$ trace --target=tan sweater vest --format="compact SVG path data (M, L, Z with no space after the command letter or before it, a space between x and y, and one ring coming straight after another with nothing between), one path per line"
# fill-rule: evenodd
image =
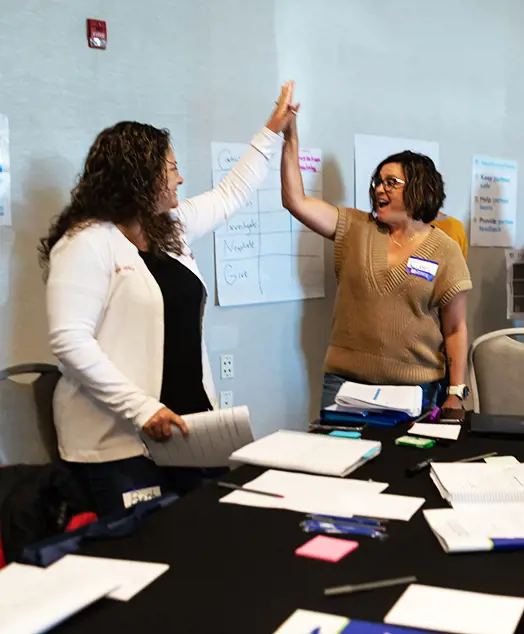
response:
M335 240L335 267L338 283L331 338L325 361L325 371L376 384L416 385L443 379L445 367L440 319L440 309L459 293L472 289L469 271L458 245L436 227L415 251L413 257L438 263L438 269L432 281L407 272L407 259L389 270L387 260L388 232L371 220L369 214L353 209L340 208Z

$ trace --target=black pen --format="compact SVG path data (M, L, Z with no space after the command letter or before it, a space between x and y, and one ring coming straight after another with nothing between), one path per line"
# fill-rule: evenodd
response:
M245 492L258 494L278 498L284 498L284 496L280 494L264 491L247 488L242 486L227 482L217 482L218 486L222 488L226 488L232 490L236 490Z

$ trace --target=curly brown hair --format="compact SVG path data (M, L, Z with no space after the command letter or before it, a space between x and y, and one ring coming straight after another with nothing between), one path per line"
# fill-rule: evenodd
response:
M378 203L373 183L380 178L380 172L386 164L397 163L402 166L406 181L403 195L405 208L408 214L415 220L420 220L427 224L434 221L443 205L445 198L444 183L441 175L437 170L432 159L425 155L406 150L390 156L382 161L377 167L372 177L369 193L372 209L372 218L376 220Z
M138 221L151 251L156 253L171 252L180 255L182 251L181 228L180 222L169 213L158 212L158 199L167 186L166 157L170 144L170 132L145 124L125 121L106 129L98 135L87 156L83 173L71 194L71 202L52 222L48 235L40 240L39 259L43 268L47 271L51 250L64 235L73 233L97 222L110 222L116 224L126 224Z

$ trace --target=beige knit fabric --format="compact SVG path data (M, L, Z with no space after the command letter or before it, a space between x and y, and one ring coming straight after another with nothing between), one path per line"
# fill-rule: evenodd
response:
M411 256L438 263L438 270L433 282L407 272L407 259L389 270L387 261L388 231L371 220L369 214L353 209L340 208L335 240L335 268L338 284L331 337L325 361L325 371L352 377L365 382L382 384L415 385L442 379L445 373L444 356L442 352L443 341L439 316L441 308L459 293L472 289L470 274L458 244L435 227Z

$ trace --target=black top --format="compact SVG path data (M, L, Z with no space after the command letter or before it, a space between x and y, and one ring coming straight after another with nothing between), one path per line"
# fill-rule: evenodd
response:
M182 415L204 411L211 409L211 405L204 389L202 379L202 351L201 312L204 299L204 288L198 277L180 262L167 255L154 255L150 253L138 251L158 284L162 293L164 302L164 354L162 388L160 400L167 407L176 413Z

